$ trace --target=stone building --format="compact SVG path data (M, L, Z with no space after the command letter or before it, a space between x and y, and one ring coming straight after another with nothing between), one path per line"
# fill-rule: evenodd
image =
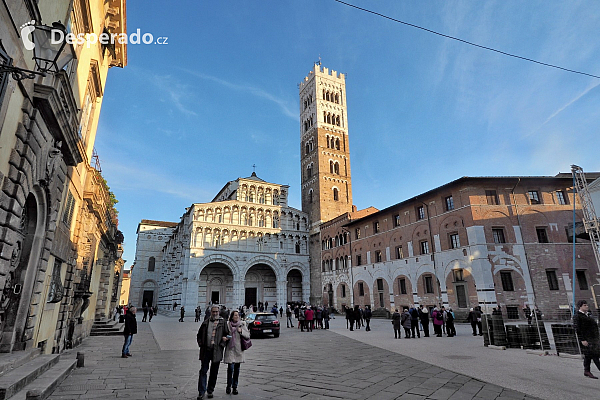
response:
M130 270L124 270L123 272L121 289L120 290L119 305L124 305L128 304L130 289L130 280L131 274Z
M107 186L96 169L90 165L108 68L126 66L126 45L104 46L93 44L65 45L62 56L71 55L74 59L43 76L36 75L31 78L0 72L0 287L2 291L0 302L0 351L9 352L39 347L46 353L62 351L65 347L75 345L89 333L94 318L106 316L117 301L122 263L120 259L122 239ZM0 65L10 65L29 70L37 69L32 50L25 46L40 24L49 25L56 21L64 21L73 33L125 33L125 0L60 0L49 2L25 0L20 2L3 2L0 6Z
M320 235L319 230L322 222L328 221L344 213L352 212L352 192L346 97L345 75L329 69L321 67L320 63L315 63L313 68L299 85L301 142L301 170L302 210L308 214L310 223L311 290L311 303L321 303Z
M546 317L555 319L568 318L572 295L572 247L573 201L576 208L576 218L580 223L582 216L578 198L573 198L572 178L569 173L555 176L527 177L464 177L364 217L355 219L345 215L321 225L323 295L324 301L337 308L343 305L358 304L391 310L413 304L431 307L442 304L453 308L459 317L464 317L471 306L480 306L486 311L499 306L507 319L524 318L522 308L538 306ZM600 283L600 276L591 245L583 233L576 230L576 298L592 299L592 285ZM591 181L599 174L587 174Z
M141 223L138 232L138 246L136 250L136 263L132 271L130 302L140 305L149 298L152 288L158 288L158 297L153 291L152 298L162 310L172 310L174 304L183 305L190 315L198 305L204 307L211 302L234 307L242 305L255 305L259 302L282 305L289 301L308 301L310 290L308 244L308 215L287 205L288 186L266 182L253 173L250 177L237 179L226 184L210 203L193 203L186 211L170 235L154 232L160 228L173 228L165 222ZM163 242L163 248L157 250Z

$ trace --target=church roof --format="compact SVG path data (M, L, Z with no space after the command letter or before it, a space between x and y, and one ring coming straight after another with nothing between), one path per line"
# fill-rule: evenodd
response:
M252 172L252 175L249 177L243 179L245 179L254 180L262 182L267 182L257 176L255 172Z

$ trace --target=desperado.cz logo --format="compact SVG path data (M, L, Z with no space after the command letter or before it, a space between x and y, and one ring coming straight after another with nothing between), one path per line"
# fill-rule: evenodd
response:
M51 29L50 44L59 44L65 41L69 44L86 45L87 48L90 48L92 44L99 43L103 45L114 44L141 44L152 45L150 44L164 45L168 45L168 37L159 37L155 39L151 33L146 33L142 34L139 28L128 36L126 33L103 33L99 35L92 33L81 33L77 34L71 33L66 33L57 29ZM36 29L34 19L21 26L20 30L23 44L27 51L35 49L35 44L31 39L31 35Z

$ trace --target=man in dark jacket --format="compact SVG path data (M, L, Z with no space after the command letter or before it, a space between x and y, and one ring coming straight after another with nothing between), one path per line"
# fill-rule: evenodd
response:
M197 341L200 351L201 368L199 373L198 390L199 394L197 399L202 400L206 392L208 398L212 398L217 379L220 363L223 358L223 352L229 338L230 333L227 322L219 315L219 305L212 305L210 312L210 317L202 323L197 335ZM207 376L210 364L210 375L207 384Z
M580 347L584 357L584 376L594 379L599 379L593 375L590 370L592 359L600 371L600 336L597 323L589 314L589 307L586 300L580 300L577 304L579 311L573 316L573 324L580 343Z
M124 344L122 350L122 358L132 357L132 355L129 350L129 346L131 345L132 341L133 335L137 333L137 323L135 315L136 313L136 307L130 307L127 311L125 316L124 339Z
M424 333L424 337L429 337L429 310L424 306L423 305L419 313L419 316Z
M366 325L366 331L370 331L371 330L370 325L370 321L372 317L371 305L366 305L366 307L364 311L364 318Z
M416 337L420 338L419 324L418 325L419 319L419 312L418 308L413 305L414 306L409 309L409 311L411 318L411 326L412 338ZM415 337L415 333L416 331L416 335Z
M180 317L179 322L184 322L185 312L185 310L184 306L181 306L180 311Z

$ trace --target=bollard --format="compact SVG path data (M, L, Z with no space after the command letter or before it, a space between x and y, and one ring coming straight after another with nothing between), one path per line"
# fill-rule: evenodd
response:
M84 367L84 352L77 352L77 368L81 368Z

